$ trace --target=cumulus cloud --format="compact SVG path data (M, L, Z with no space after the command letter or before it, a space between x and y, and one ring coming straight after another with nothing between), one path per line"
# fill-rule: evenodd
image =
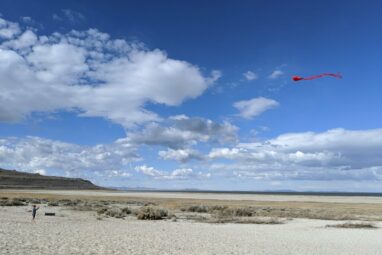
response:
M255 73L251 71L246 71L248 72L243 73L244 78L249 81L253 80L258 79L258 75Z
M142 173L142 174L150 176L155 177L163 176L164 174L163 172L155 169L155 168L144 165L140 165L142 166L136 166L135 169L138 172Z
M218 159L227 159L232 161L232 164L213 164L210 169L219 170L231 170L236 176L252 178L267 179L323 180L338 179L344 180L348 179L361 180L382 180L382 129L356 131L341 129L334 129L320 133L309 132L301 133L290 133L281 135L273 139L270 139L263 142L247 143L243 143L231 148L225 147L212 149L208 156L211 160Z
M59 110L68 110L76 112L81 116L102 117L129 128L137 124L160 120L156 113L148 111L144 106L149 103L176 106L189 99L198 97L222 74L218 71L213 71L210 76L203 75L198 67L187 62L169 58L165 52L157 49L153 50L146 49L141 43L133 43L119 39L111 39L109 35L92 28L86 31L72 31L66 34L54 33L48 36L38 35L30 29L22 31L17 23L10 22L0 19L0 78L2 82L2 92L0 96L0 121L14 122L22 120L33 112L53 112Z
M19 34L20 34L21 30L19 24L17 23L8 21L1 18L0 19L0 39L9 39L13 38Z
M270 79L274 79L272 80L277 79L280 77L284 74L284 72L280 70L275 70L267 77Z
M172 149L168 149L165 151L159 151L159 153L158 153L160 157L166 160L173 160L178 161L183 163L187 162L191 160L202 160L205 158L204 157L201 153L196 150L195 150L187 148L185 149L175 149L177 150Z
M176 169L171 172L167 172L158 170L152 167L146 166L147 165L136 166L135 169L136 171L141 173L147 176L153 177L154 179L171 180L178 180L199 179L203 179L210 178L212 174L208 173L204 173L200 172L195 173L192 168L182 168Z
M263 112L276 107L280 104L275 100L262 97L257 97L259 98L254 98L249 100L245 100L236 102L232 105L239 110L239 115L244 118L249 119L251 119L262 114Z
M201 142L224 143L231 143L237 141L237 127L227 122L220 124L208 119L200 118L191 118L184 115L171 117L165 122L160 124L158 123L149 123L142 131L134 133L133 132L129 133L128 138L129 142L136 144L158 145L168 147L174 149L178 149L191 146Z
M140 158L136 151L136 147L125 142L117 141L109 145L84 146L46 139L38 137L14 138L4 138L0 139L0 161L3 167L32 172L38 172L42 174L52 171L74 176L81 175L82 171L88 171L99 174L104 173L107 175L116 174L123 175L123 170L127 167L129 163L138 161Z

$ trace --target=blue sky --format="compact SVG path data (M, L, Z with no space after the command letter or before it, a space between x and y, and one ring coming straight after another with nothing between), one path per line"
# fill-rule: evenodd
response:
M382 169L382 103L381 96L382 36L380 32L382 4L378 1L210 1L6 1L0 2L0 167L47 174L88 178L98 184L108 186L220 189L227 190L270 190L289 189L298 190L381 191ZM324 72L342 72L343 80L326 77L311 81L291 82L291 75L309 76Z

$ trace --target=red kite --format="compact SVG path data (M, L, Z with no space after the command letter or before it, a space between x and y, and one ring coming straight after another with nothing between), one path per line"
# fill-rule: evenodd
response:
M292 76L292 80L294 81L307 80L311 80L319 78L326 76L331 76L335 78L339 78L338 79L342 78L342 75L338 73L337 74L329 73L325 73L317 75L304 78L305 77L296 76Z

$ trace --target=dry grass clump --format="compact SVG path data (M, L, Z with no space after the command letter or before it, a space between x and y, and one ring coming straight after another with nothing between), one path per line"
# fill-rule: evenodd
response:
M157 206L158 204L154 202L150 201L146 202L145 201L144 206Z
M75 206L81 203L81 200L74 200L66 199L63 199L56 201L60 204L58 205L65 206Z
M209 208L207 206L203 205L193 205L185 208L181 208L181 211L192 212L202 213L206 213L209 212Z
M233 208L232 210L232 214L235 216L246 217L250 217L254 215L255 215L255 209L251 207L243 207L241 208Z
M212 218L207 220L206 222L211 223L227 223L246 224L282 224L285 222L284 221L278 218L258 218L238 217L228 217L226 218Z
M181 211L186 212L206 213L217 214L223 216L241 216L250 217L254 215L255 215L255 209L251 207L231 208L227 206L213 205L214 206L198 205L191 205L191 206L183 208L181 208Z
M149 205L147 204L152 202L147 202L134 200L130 200L123 202L128 205L142 206Z
M97 210L97 214L100 215L105 214L108 210L108 208L106 207L102 207L104 208L101 208Z
M21 199L17 198L10 199L6 198L8 199L1 199L0 202L0 206L26 206L28 204L25 199Z
M71 210L80 211L94 211L96 210L94 206L94 203L90 203L85 201L86 202L80 201L77 203L73 203L74 205L70 207Z
M29 202L31 204L42 204L44 201L40 199L30 199Z
M213 205L208 207L208 212L211 213L215 213L221 211L227 210L228 208L228 206L224 205L225 206L219 205Z
M132 212L129 207L125 207L121 209L122 212L126 214L131 214Z
M50 201L52 202L48 202L48 206L50 206L54 207L59 206L59 203L55 201Z
M120 218L124 218L128 215L131 214L131 210L127 207L122 208L114 207L110 208L108 207L104 207L97 210L97 212L98 215L104 215L109 217Z
M374 223L363 223L365 222L358 223L346 222L346 223L330 225L326 225L326 227L339 228L355 228L370 229L374 229L378 227L373 224Z
M142 220L160 220L165 218L168 216L168 212L166 209L162 208L149 206L147 206L140 208L140 209L137 213L137 219Z
M217 217L251 217L255 215L256 213L254 208L250 207L231 208L227 207L222 207L220 210L216 210L216 209L210 212L214 213Z

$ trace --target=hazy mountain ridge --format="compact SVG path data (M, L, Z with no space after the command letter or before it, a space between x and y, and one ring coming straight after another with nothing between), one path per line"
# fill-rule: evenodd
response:
M47 176L41 175L37 173L30 173L22 172L14 170L6 170L0 168L0 189L65 189L82 190L89 189L93 190L105 188L97 186L90 181L79 178L72 178L52 176Z

